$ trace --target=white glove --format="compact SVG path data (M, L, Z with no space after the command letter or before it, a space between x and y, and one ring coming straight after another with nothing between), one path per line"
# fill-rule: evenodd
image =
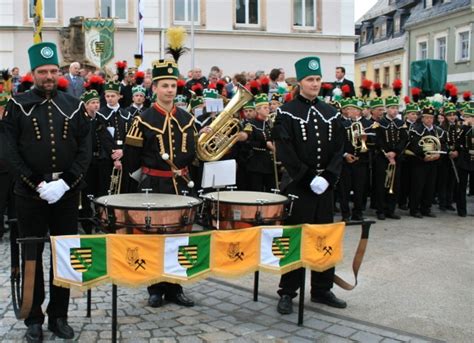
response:
M63 196L65 192L69 190L70 188L62 179L58 179L58 180L50 182L43 186L38 190L42 199L46 201L50 204L52 204L56 202Z
M310 185L311 188L313 192L319 195L325 192L329 185L329 184L326 179L320 176L316 176L312 181Z

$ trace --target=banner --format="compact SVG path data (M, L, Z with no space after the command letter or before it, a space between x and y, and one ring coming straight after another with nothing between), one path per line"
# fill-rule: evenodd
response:
M89 288L90 285L96 285L100 282L108 278L107 265L106 236L102 235L94 235L90 236L57 236L51 240L54 278L55 284L61 286L74 286L80 288Z
M302 267L301 256L301 226L295 227L286 227L288 228L278 227L262 228L261 233L261 249L260 268L272 272L285 273L296 269Z
M139 285L150 285L160 281L163 270L163 236L155 235L108 235L108 258L109 276L112 282L133 287Z
M85 54L89 62L99 68L103 68L114 56L114 34L115 28L113 19L95 18L89 18L83 20L83 29L85 33Z
M42 42L42 38L43 16L43 7L42 0L34 0L33 5L33 23L34 27L33 42L35 44L40 43Z
M210 249L211 233L202 233L204 234L186 235L176 235L164 237L164 257L163 276L171 282L176 281L183 281L195 278L210 270Z
M137 54L142 56L143 59L144 53L144 15L143 17L144 11L144 1L142 0L138 0L137 7L137 16L138 20L137 29L137 39L138 43L137 50ZM140 68L141 65L137 65L137 68Z
M54 284L66 287L90 288L107 280L119 285L138 287L165 281L182 284L198 280L213 275L227 277L235 277L259 270L283 274L304 266L317 271L324 271L334 266L342 260L345 223L335 223L322 225L266 226L235 230L218 230L195 233L160 235L129 235L119 234L72 236L51 236L53 258Z
M343 242L345 227L344 223L333 223L335 224L313 225L305 225L305 230L303 230L302 243L302 261L305 267L308 267L312 270L321 272L333 267L337 264L342 261L343 255Z
M227 231L225 230L218 230L213 233L212 237L211 260L211 265L212 273L218 276L226 276L230 277L243 275L257 270L260 257L259 251L260 237L260 227Z

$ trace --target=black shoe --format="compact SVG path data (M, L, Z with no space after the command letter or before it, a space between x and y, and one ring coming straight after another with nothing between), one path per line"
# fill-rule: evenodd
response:
M341 221L345 222L347 222L345 223L350 222L350 218L348 217L342 217Z
M32 324L28 326L25 337L27 341L32 343L35 342L42 342L43 340L42 324Z
M426 212L428 213L422 213L423 216L432 218L436 218L436 215L431 212Z
M354 221L363 221L364 219L362 215L352 215L351 220Z
M385 220L386 218L385 214L381 213L378 213L376 216L378 220Z
M443 212L444 212L448 209L447 208L443 206L439 206L439 210Z
M416 212L410 212L410 214L412 217L421 219L424 217L420 214L422 213Z
M157 308L162 306L163 304L163 299L161 294L151 294L148 300L148 304L150 307Z
M400 215L393 213L389 213L384 216L387 218L394 219L398 220L401 219Z
M293 311L293 307L292 298L288 295L285 294L281 296L277 306L277 311L281 314L291 314Z
M404 210L405 211L409 209L407 205L400 205L398 206L400 210Z
M325 304L331 307L340 308L346 308L348 304L344 301L336 297L333 292L329 291L327 291L310 297L312 302L321 303Z
M458 213L458 216L461 217L467 217L467 213Z
M74 332L71 326L69 326L66 318L56 318L48 321L48 329L54 333L57 337L65 339L72 339L74 336Z
M171 296L165 295L165 300L172 302L178 305L188 307L192 307L195 305L193 300L192 300L186 296L183 292L181 292Z
M452 211L456 211L456 209L451 205L447 205L446 208L447 210Z

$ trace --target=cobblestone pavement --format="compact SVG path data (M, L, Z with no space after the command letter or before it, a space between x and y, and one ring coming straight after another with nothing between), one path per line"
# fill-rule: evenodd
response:
M436 340L410 333L377 325L321 310L307 300L305 310L304 326L300 327L296 325L297 313L285 316L279 315L276 311L277 297L273 295L274 291L261 290L258 303L252 300L252 276L243 278L241 284L230 283L225 280L212 278L185 287L186 294L190 295L198 304L192 308L184 308L170 303L159 309L150 308L146 305L147 293L145 288L118 288L118 338L120 342L181 342L185 343L200 342L336 342L436 342ZM111 338L111 285L104 285L92 290L92 318L86 318L86 297L84 292L73 291L69 315L69 322L76 332L74 340L82 342L109 342ZM15 318L12 308L9 277L10 273L8 234L0 244L0 342L21 342L26 331L24 324ZM54 341L55 337L43 325L45 342ZM273 278L273 285L277 284L278 277L272 275L261 273L260 278Z

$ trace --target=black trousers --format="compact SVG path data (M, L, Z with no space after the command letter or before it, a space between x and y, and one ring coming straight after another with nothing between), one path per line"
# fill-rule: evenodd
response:
M467 215L466 195L468 180L469 172L472 176L472 170L471 172L467 170L459 168L458 169L458 173L460 181L458 185L457 186L456 199L456 203L457 213L460 215ZM473 181L471 178L470 180L471 184Z
M437 183L436 188L438 191L438 200L440 208L445 208L453 204L454 193L456 184L456 180L452 164L448 156L442 156L438 168Z
M376 171L377 169L376 178L376 214L393 214L395 210L400 180L401 169L399 164L397 160L395 169L395 173L392 190L394 192L391 194L389 193L389 189L385 188L386 173L389 163L388 159L382 154L378 154L376 157Z
M78 193L66 195L67 197L58 201L57 203L49 205L47 202L40 199L15 196L17 210L19 233L20 237L44 237L49 233L51 235L68 235L77 234L78 202L79 198ZM45 298L43 267L42 255L45 244L40 244L37 249L35 283L32 309L25 321L25 325L38 324L44 323L44 315L42 311L41 306ZM53 272L51 263L49 282L50 299L46 311L50 319L62 317L67 317L69 301L70 289L59 287L53 285Z
M247 171L247 175L249 183L249 190L259 192L272 192L272 189L275 189L275 177L273 173L268 174L251 171Z
M400 172L400 182L398 198L398 206L407 206L411 188L412 182L411 177L411 173L412 166L414 162L415 157L411 156L404 155L401 160L400 165L401 163Z
M92 200L88 198L90 194L95 197L99 197L100 177L100 165L97 163L91 163L88 170L86 174L85 181L87 185L81 192L81 208L79 211L79 217L84 218L89 218L93 217L94 213L92 205ZM91 234L93 226L91 222L82 222L82 228L86 234Z
M435 191L437 168L438 163L436 161L428 162L417 160L413 162L411 176L412 182L412 186L410 194L410 213L413 214L419 212L423 214L430 213Z
M0 172L0 238L2 237L5 231L4 220L4 215L7 214L8 219L12 219L16 217L14 207L13 188L14 182L14 178L12 174L8 172Z
M351 164L344 162L341 173L341 177L339 181L340 193L340 207L342 218L349 218L351 213L349 204L350 200L350 191L353 190L353 205L352 216L362 216L363 206L364 192L368 175L368 163L360 161L357 161Z
M286 220L285 224L289 225L306 223L319 224L333 223L333 201L334 193L331 186L322 195L317 195L311 191L309 185L304 188L294 184L289 184L287 193L298 195L300 198L295 200L292 215ZM293 298L297 296L297 290L300 288L302 275L305 271L304 267L282 275L280 281L278 293L280 296L284 295L288 295ZM335 271L334 267L322 272L311 271L311 295L314 296L319 293L332 289Z

